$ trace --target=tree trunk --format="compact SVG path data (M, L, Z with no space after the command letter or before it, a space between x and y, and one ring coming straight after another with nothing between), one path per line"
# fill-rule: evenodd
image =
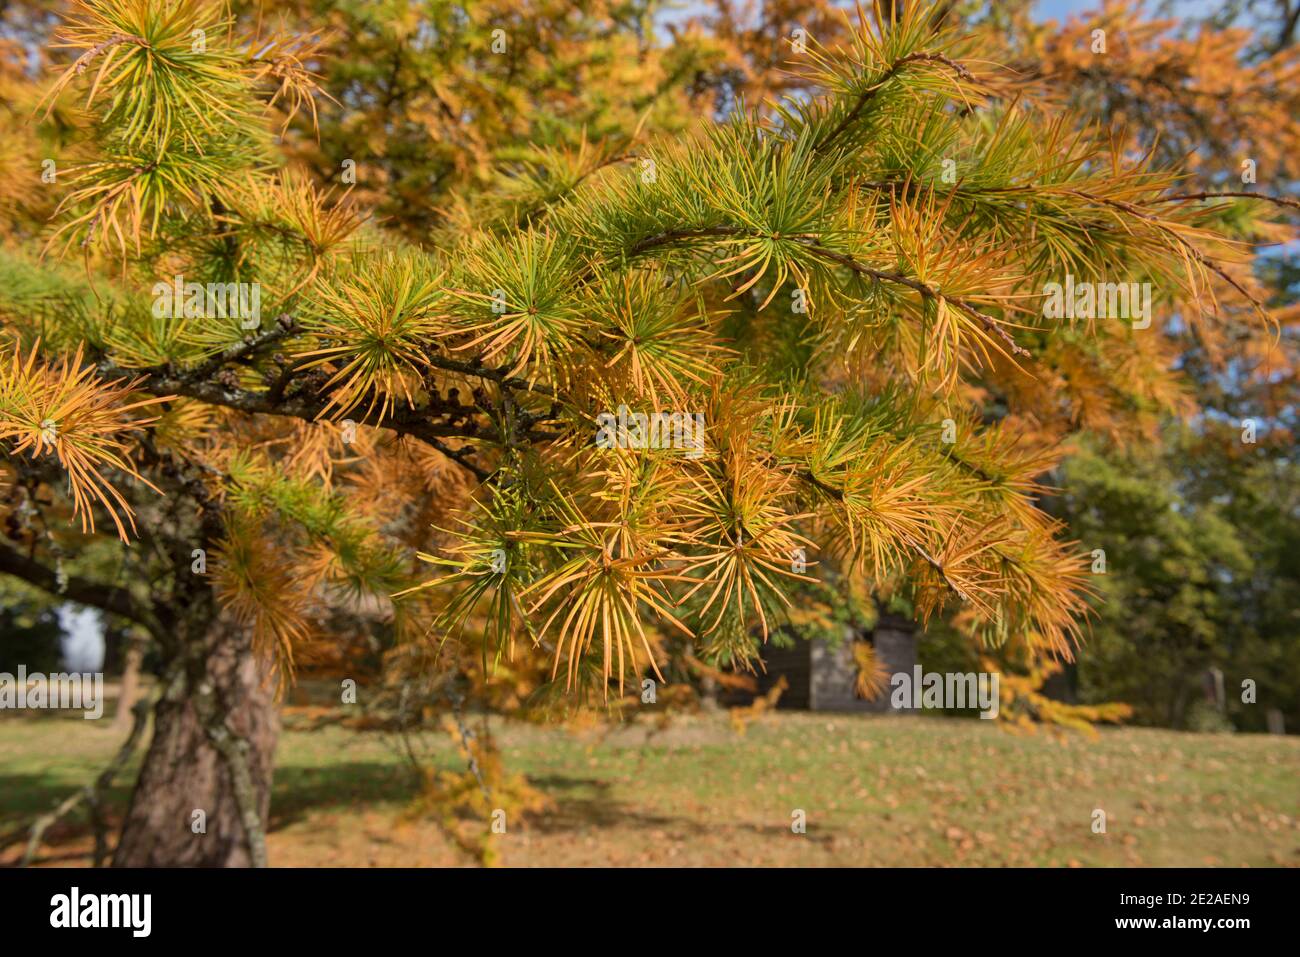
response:
M133 793L113 860L114 867L187 866L228 867L264 864L264 832L269 810L273 759L279 728L274 686L244 631L225 623L217 624L192 653L186 668L164 691L155 709L153 737Z
M701 709L707 712L716 712L719 708L717 681L710 675L703 675L700 681L700 697L699 702Z
M1190 695L1190 691L1185 676L1179 674L1178 681L1170 707L1169 718L1169 727L1178 730L1183 730L1185 726L1184 721Z
M126 638L127 646L120 681L120 690L118 702L112 726L114 733L125 734L132 726L132 708L139 696L139 682L144 650L143 643L138 636L129 633Z

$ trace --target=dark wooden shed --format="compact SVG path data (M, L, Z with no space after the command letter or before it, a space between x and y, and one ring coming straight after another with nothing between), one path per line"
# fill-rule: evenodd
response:
M762 655L767 670L758 677L759 693L767 693L783 676L789 685L778 702L778 708L832 712L909 712L912 710L892 708L888 687L876 700L865 700L856 696L854 689L857 671L853 655L853 643L860 640L871 643L889 675L904 672L910 675L917 661L915 625L911 620L891 615L882 615L872 632L861 635L847 628L845 637L834 645L823 640L796 639L792 647L781 648L769 642Z

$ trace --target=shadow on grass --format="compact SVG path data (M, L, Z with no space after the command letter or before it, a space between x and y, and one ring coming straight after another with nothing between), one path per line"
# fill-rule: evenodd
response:
M408 766L382 761L357 761L320 767L293 765L276 769L268 831L275 832L308 818L314 811L390 805L396 813L419 795L419 786ZM529 778L530 783L548 796L553 806L545 813L527 815L528 827L544 834L588 833L594 830L625 829L669 832L679 838L717 833L718 825L684 816L642 810L630 803L612 798L612 782L591 776L550 773ZM0 775L0 834L29 824L76 790L65 776L37 773ZM43 842L48 850L82 840L92 832L84 811L75 811L48 831ZM106 806L111 832L115 835L130 796L133 778L125 777L107 791ZM786 827L736 823L728 829L766 838L787 832ZM817 835L810 826L808 836L814 840L830 840L829 836Z
M588 777L549 775L530 778L530 783L547 794L554 806L547 813L526 815L529 828L544 834L583 833L595 830L621 828L669 832L676 838L699 837L716 833L720 830L745 833L757 837L779 837L790 833L787 824L758 825L738 822L730 825L683 816L642 811L625 801L610 798L611 782ZM807 838L813 842L826 843L832 840L831 833L817 833L826 829L809 824Z
M354 806L360 804L404 804L417 796L419 789L412 773L407 767L389 762L352 762L321 767L292 766L275 769L269 831L274 831L300 820L313 810Z
M40 816L55 809L62 801L76 792L81 785L69 782L66 775L42 774L0 774L0 838L21 833L19 839L0 849L0 867L12 867L18 863L25 849L30 828ZM88 860L90 851L79 849L64 853L50 852L71 845L84 845L93 831L86 808L83 803L49 827L43 835L35 863L70 863ZM111 845L115 840L120 821L130 795L131 782L120 782L104 792L104 810ZM87 784L94 777L87 776Z
M277 769L269 830L274 832L304 820L312 811L387 804L398 811L419 796L419 786L405 766L382 762L354 762L321 768L295 767ZM595 830L625 829L668 832L677 837L699 837L718 832L718 823L701 821L686 816L649 812L611 797L612 782L588 776L551 774L529 777L530 784L551 798L552 808L543 813L526 815L528 828L547 835L588 833ZM737 823L728 829L760 837L773 837L788 833L788 826ZM815 833L820 829L810 825L808 838L818 842L831 840L831 835Z
M0 774L0 832L31 822L38 816L53 809L57 804L77 791L84 783L71 780L66 774L37 774ZM106 791L106 804L110 813L125 808L133 781L124 778ZM87 774L84 784L92 783L95 774Z

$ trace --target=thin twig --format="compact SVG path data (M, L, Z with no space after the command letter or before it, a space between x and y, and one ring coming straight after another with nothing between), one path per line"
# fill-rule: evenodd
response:
M1223 192L1208 192L1181 194L1157 198L1156 202L1178 202L1212 200L1223 198L1245 198L1258 199L1291 208L1300 209L1300 201L1288 198L1269 194L1243 191L1227 191Z
M894 62L875 84L861 94L853 108L830 133L818 140L813 147L814 151L820 151L840 136L857 118L869 102L877 94L887 81L893 78L906 65L917 62L936 62L944 64L956 72L960 78L973 82L974 78L967 68L941 53L919 51L907 55Z
M128 735L113 759L90 784L84 786L63 800L52 810L39 818L31 825L27 845L19 863L19 867L27 867L33 862L47 830L81 804L86 804L95 835L94 867L102 867L107 857L107 823L103 814L103 795L134 754L140 740L152 702L147 696L141 699L132 707L133 723ZM0 848L15 841L14 834L0 841Z

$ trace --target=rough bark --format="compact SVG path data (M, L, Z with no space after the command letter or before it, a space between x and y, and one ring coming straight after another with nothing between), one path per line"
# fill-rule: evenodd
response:
M265 865L264 833L269 811L274 752L279 728L274 686L246 634L226 623L217 623L199 646L189 650L189 659L176 668L154 711L154 734L126 814L113 867L185 866L228 867ZM204 812L206 830L195 834L195 810Z

